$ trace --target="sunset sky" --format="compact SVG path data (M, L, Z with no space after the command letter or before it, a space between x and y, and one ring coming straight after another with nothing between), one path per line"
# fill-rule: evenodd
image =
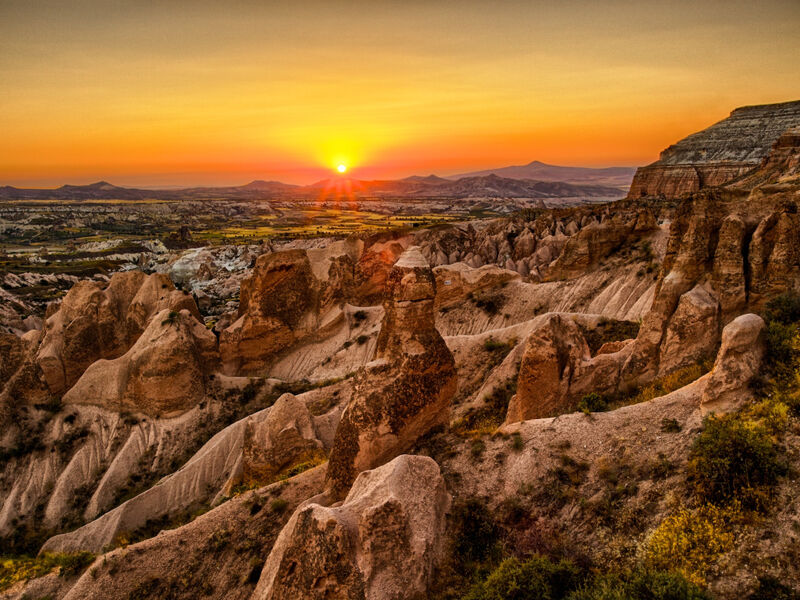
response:
M105 179L117 184L147 186L241 184L256 178L306 183L325 177L341 162L360 178L389 178L428 173L447 174L539 160L556 164L599 166L645 164L654 161L665 146L724 117L736 106L800 99L800 4L799 0L650 2L635 1L473 2L346 0L275 2L235 1L0 0L0 185L51 186Z

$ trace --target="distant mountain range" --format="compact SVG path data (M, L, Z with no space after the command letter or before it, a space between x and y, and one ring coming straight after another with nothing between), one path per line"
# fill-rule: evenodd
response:
M535 161L528 165L501 169L456 177L444 178L435 175L410 177L398 180L364 180L344 178L331 178L305 186L292 185L274 181L257 180L241 186L219 187L199 187L180 189L144 189L120 187L104 181L82 186L66 185L53 189L27 189L8 186L0 187L0 199L49 199L74 201L105 199L136 200L192 200L225 199L259 200L264 199L306 199L323 195L352 195L363 198L547 198L619 198L625 195L635 169L619 168L597 169L553 166ZM529 177L525 173L536 174Z
M601 168L569 167L545 164L539 161L534 161L526 165L512 166L460 174L451 177L450 179L460 179L466 177L480 177L490 175L496 175L504 178L568 183L578 185L597 185L617 187L626 189L630 186L636 167L615 167Z

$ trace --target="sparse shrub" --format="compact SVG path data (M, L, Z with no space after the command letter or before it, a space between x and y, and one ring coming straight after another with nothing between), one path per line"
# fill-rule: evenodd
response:
M490 337L485 340L483 346L486 351L491 353L506 354L512 349L514 344L517 340L506 342L502 342L494 339Z
M505 299L501 293L497 292L489 292L480 295L471 293L468 298L474 302L476 306L491 316L498 314L505 304Z
M167 325L171 325L176 324L178 320L179 314L178 312L173 310L168 313L167 317L163 320L161 324L162 326Z
M700 587L687 580L678 573L643 569L639 568L631 572L619 574L615 573L599 575L579 589L567 596L567 600L712 600L711 596Z
M646 386L624 396L615 399L611 402L612 408L644 402L666 395L681 388L697 379L709 371L714 364L710 361L702 361L684 367L655 380Z
M726 508L720 508L712 504L705 504L692 511L682 508L662 522L653 532L647 542L644 560L650 566L658 570L674 570L679 572L695 585L705 585L705 575L719 556L733 549L735 540L732 528L744 518L737 504Z
M672 418L663 418L661 422L660 428L662 432L667 433L675 433L680 432L682 428L676 419Z
M219 552L229 545L231 533L227 530L220 530L212 533L208 539L208 546L211 551L216 553Z
M240 402L243 404L247 404L256 398L258 392L263 383L262 381L256 380L251 380L242 390L240 398Z
M620 341L637 337L639 329L639 323L632 321L621 321L602 318L596 327L591 327L579 326L583 335L586 340L592 354L595 355L602 345L608 342Z
M599 394L593 392L583 396L579 402L578 409L585 414L588 414L592 412L601 412L608 409L608 404L605 398Z
M687 472L690 489L702 500L717 504L723 504L739 501L745 508L763 510L766 506L772 489L788 469L778 445L761 424L747 419L738 413L718 417L713 415L705 418L703 431L696 438L691 449Z
M516 391L516 380L510 378L504 385L496 387L491 394L484 399L484 405L478 408L471 409L464 417L453 424L453 432L460 434L479 434L492 432L504 422L510 400Z
M665 479L675 473L676 469L675 465L662 453L659 453L657 457L646 464L641 474L644 477L653 480Z
M88 552L79 552L75 553L44 553L35 557L9 557L0 559L0 591L6 590L17 582L40 577L57 570L60 577L70 578L79 575L93 562L95 555Z
M453 553L456 560L462 567L472 563L480 562L494 556L498 556L501 550L499 542L499 531L484 501L477 498L470 498L466 502L456 505L453 511L454 541Z
M360 324L362 322L367 319L368 315L366 311L362 310L358 310L353 313L353 318L356 323L356 324Z
M534 598L551 599L564 599L567 593L576 588L580 580L580 571L574 564L565 560L554 562L545 557L535 556L524 561L513 558L506 559L483 581L473 586L467 594L464 600L526 600Z
M482 456L485 451L486 447L482 439L477 439L472 442L470 449L470 453L473 459L478 459Z
M652 249L652 245L649 240L645 240L641 243L639 248L642 256L645 261L649 262L653 260L655 256Z
M369 336L362 334L363 335L359 335L356 339L356 342L360 345L364 345L369 340Z
M767 357L765 361L770 381L762 381L757 387L762 396L771 396L785 404L796 416L800 416L800 294L784 294L773 299L767 304L764 314L767 325Z
M584 481L589 467L588 463L577 461L566 454L560 454L559 459L559 464L547 471L543 482L536 495L538 500L544 503L552 505L555 509L560 509L569 501L577 497L577 489Z
M512 441L512 449L517 452L522 451L524 447L524 443L522 439L521 434L517 432L513 432L511 437Z
M281 498L277 498L272 501L270 505L271 510L276 513L282 513L287 509L288 505L288 501Z
M614 460L607 456L602 456L596 462L596 471L598 479L605 484L598 496L585 504L586 508L594 514L602 523L611 527L617 527L622 519L621 509L625 500L638 492L638 485L633 476L633 468L625 458Z

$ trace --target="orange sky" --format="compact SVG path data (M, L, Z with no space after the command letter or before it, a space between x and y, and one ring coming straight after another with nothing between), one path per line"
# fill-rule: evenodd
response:
M666 145L727 115L735 106L800 99L800 4L795 0L758 2L634 2L630 1L476 2L330 0L323 2L195 1L134 2L99 0L3 0L0 6L0 184L51 186L105 179L121 185L241 184L256 178L305 183L327 176L339 161L348 164L354 177L379 178L432 173L444 174L538 160L568 165L638 165L651 162Z

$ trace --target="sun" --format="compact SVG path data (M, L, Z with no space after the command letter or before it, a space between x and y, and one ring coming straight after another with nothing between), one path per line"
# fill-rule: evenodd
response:
M347 166L344 164L339 164L336 168L336 169L338 172L343 174L344 173L347 171Z

